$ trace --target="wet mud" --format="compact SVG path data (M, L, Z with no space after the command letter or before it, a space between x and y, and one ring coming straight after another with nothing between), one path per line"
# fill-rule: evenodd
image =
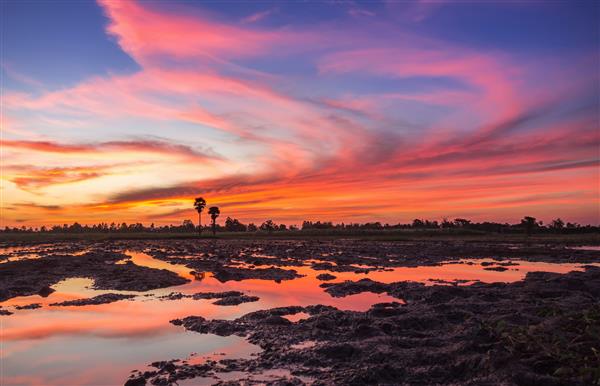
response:
M156 370L138 376L153 384L174 384L178 380L222 372L237 371L251 373L276 368L288 369L295 376L309 377L313 385L374 384L465 384L590 385L599 380L597 351L600 347L600 268L588 267L585 272L574 272L564 275L549 273L530 273L524 281L508 284L475 284L467 286L424 286L418 283L396 283L386 284L369 281L338 284L327 289L338 297L362 291L384 291L408 301L375 304L366 312L342 311L329 306L283 307L250 313L234 320L207 320L200 316L191 316L171 322L201 334L232 335L243 336L264 350L255 358L190 365L176 362L160 363ZM294 323L283 316L304 312L311 316ZM316 342L312 347L292 349L294 345L307 341ZM304 383L281 378L280 382Z
M94 279L94 288L98 289L140 291L184 284L190 280L181 277L174 272L139 266L132 263L115 264L119 261L127 257L123 252L96 250L79 255L47 254L43 258L9 261L0 265L0 302L18 296L24 296L37 294L48 296L53 290L49 287L62 280L74 277L86 277Z
M244 293L237 291L226 291L224 292L204 292L192 294L183 294L179 292L175 292L159 297L161 300L177 300L185 298L191 298L195 300L208 299L219 299L212 303L212 304L224 306L229 306L238 305L244 303L259 301L259 297L255 296L245 295Z
M51 303L50 306L82 306L91 305L106 304L116 302L122 300L135 298L137 295L118 294L108 293L89 298L79 299L72 300L54 303Z
M263 350L254 355L221 359L213 357L197 361L165 357L159 350L147 369L139 367L123 380L126 385L247 384L297 385L430 384L600 385L600 250L568 248L559 244L512 244L456 241L382 242L351 240L146 240L142 241L72 242L5 248L0 261L0 301L28 295L51 296L56 283L71 278L92 278L93 288L110 291L135 291L141 294L108 293L86 298L67 298L50 306L93 306L120 301L139 302L149 298L167 306L186 299L208 300L222 310L243 310L232 316L213 318L202 314L203 305L175 315L170 326L183 332L222 337L241 337ZM320 302L370 294L386 294L385 302L369 302L358 311L316 303L269 303L263 310L264 287L242 286L257 281L272 282L274 286L301 280L313 287L305 296L320 294ZM395 274L403 269L429 267L441 275L411 281ZM12 309L0 308L0 315L41 312L37 300L26 299ZM476 267L488 277L444 276L444 269L460 271L466 267ZM543 263L566 264L565 273L531 272ZM192 281L203 284L208 276L212 284L203 291L176 288ZM488 275L511 275L517 279L491 282ZM132 252L152 257L150 265L134 258ZM145 290L164 289L161 293L142 294Z

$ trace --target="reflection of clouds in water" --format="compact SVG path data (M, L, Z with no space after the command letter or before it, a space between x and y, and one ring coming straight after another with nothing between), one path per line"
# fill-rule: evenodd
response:
M333 282L366 278L386 283L407 280L433 284L430 279L452 280L514 281L523 279L528 271L546 271L563 273L582 269L580 264L557 264L511 260L516 264L501 272L484 270L483 262L496 264L500 262L490 259L478 260L470 259L433 266L399 267L369 273L337 272L314 270L310 266L286 267L306 276L280 282L255 279L222 283L207 273L199 280L195 280L188 267L155 259L145 253L127 252L132 263L153 268L170 270L193 280L185 285L142 292L93 289L93 279L85 278L69 278L54 285L55 292L45 299L37 295L15 298L3 303L6 308L40 302L43 307L37 310L23 310L3 319L5 382L29 384L86 384L102 382L122 383L131 370L158 359L176 358L200 361L217 352L229 353L234 357L246 356L258 349L241 338L198 334L186 331L169 323L173 319L199 314L208 319L234 319L252 311L282 306L325 304L342 309L364 311L374 303L398 300L384 294L362 293L341 298L333 298L319 286L322 282L315 277L323 273L332 273L337 277ZM241 304L235 307L224 307L213 305L211 300L194 300L189 298L162 301L156 298L174 291L189 295L199 292L220 292L234 290L261 297L258 302ZM124 300L108 304L64 307L51 307L50 303L95 296L107 293L139 294L133 301ZM299 314L291 317L295 320L307 315ZM198 352L196 356L190 357L191 352ZM27 377L32 372L36 377Z
M258 351L258 347L248 343L241 337L220 337L213 335L205 335L174 329L172 334L160 336L149 339L133 340L125 338L116 341L89 336L54 337L41 341L31 350L12 355L5 361L6 377L4 381L10 384L13 378L11 371L25 370L21 365L27 362L27 371L36 374L43 374L43 385L106 384L122 384L131 370L137 368L144 371L145 365L157 359L157 356L169 358L187 358L191 352L196 352L200 355L208 355L217 352L227 353L227 357L246 357ZM15 378L21 375L15 373Z
M196 278L190 273L191 269L179 264L172 264L168 262L156 259L145 253L129 251L127 251L124 253L132 258L128 259L135 264L141 266L158 269L164 269L175 272L180 276L192 280Z
M600 246L593 246L589 245L587 246L582 246L570 247L570 249L579 250L599 251L600 251Z
M0 247L0 264L12 261L25 260L38 259L50 251L53 253L62 253L75 256L82 255L90 250L87 248L73 247L73 244L69 243L57 243L55 244L39 244L34 246L20 247Z
M309 318L311 316L307 313L303 312L297 312L299 313L284 315L282 315L282 317L290 321L295 323L301 320Z
M226 382L247 378L255 382L262 384L280 379L284 377L291 378L293 377L301 379L305 383L309 384L314 381L311 377L299 375L292 375L291 371L286 369L270 369L258 373L248 374L240 371L236 371L217 373L216 375L221 381ZM204 385L204 383L193 383L194 379L192 379L187 382L179 383L182 386L191 386ZM205 384L209 385L214 383L214 381Z

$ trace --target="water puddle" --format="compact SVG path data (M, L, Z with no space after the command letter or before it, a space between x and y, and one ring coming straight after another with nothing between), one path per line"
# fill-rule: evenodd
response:
M214 384L220 381L225 382L234 381L238 379L248 379L248 384L266 384L275 381L284 377L290 378L294 377L298 378L306 384L310 384L314 381L312 378L305 376L293 376L289 370L285 369L270 369L272 370L267 370L257 373L248 374L240 371L232 371L224 373L217 373L215 378L196 378L178 381L178 385L183 386L201 386Z
M125 264L128 262L141 266L157 269L163 269L171 271L176 273L180 276L187 279L194 280L195 278L193 274L191 273L192 269L188 268L183 265L175 264L170 263L162 260L156 259L149 255L145 253L129 251L126 251L125 254L131 257L119 261L115 264Z
M184 285L144 292L101 290L93 289L93 280L88 278L70 278L54 285L55 292L46 297L36 295L13 298L1 305L15 314L2 318L2 339L3 385L81 385L122 384L133 369L145 370L147 364L157 360L180 358L193 364L212 359L217 360L226 357L248 357L260 350L242 338L197 334L171 324L170 320L196 315L209 319L234 319L253 311L284 306L325 304L345 310L366 311L373 303L399 301L385 294L362 293L341 298L333 298L319 285L325 282L316 278L319 274L328 273L337 277L332 282L367 278L386 283L407 280L429 284L459 282L464 285L475 281L490 282L511 282L523 279L528 272L543 271L563 273L582 269L581 264L555 264L510 260L497 261L492 259L475 260L468 259L443 263L437 266L388 268L364 273L315 270L308 266L285 268L295 270L304 277L277 283L270 280L251 280L220 282L209 273L193 273L191 268L156 259L145 253L128 251L129 258L121 260L116 264L134 264L147 267L170 270L191 281ZM227 307L212 304L214 299L195 300L187 297L175 300L159 299L175 291L187 295L203 292L235 291L259 297L260 301ZM246 376L257 382L266 382L282 376L291 376L284 370L274 370L257 374L239 374L235 372L218 374L219 379L197 378L179 382L180 385L213 384L219 380L226 381ZM135 294L136 298L107 304L63 307L49 304L70 300L91 297L107 293ZM0 253L11 257L28 256L22 249L3 248ZM42 308L29 310L15 310L15 306L23 306L38 302ZM306 313L285 316L293 322L309 317ZM314 346L315 342L308 341L292 347L296 349ZM355 265L357 269L374 267ZM262 259L268 256L254 254Z
M300 312L295 314L283 315L282 317L294 323L299 321L302 320L306 319L310 317L310 315L304 312Z
M436 266L400 267L369 272L368 274L329 272L338 278L334 282L346 280L356 280L362 278L368 278L372 280L387 283L402 281L412 281L419 282L429 285L440 284L440 282L457 282L467 285L477 281L486 283L501 282L513 282L523 280L528 273L539 271L565 274L572 271L580 271L584 269L582 264L564 263L560 264L541 262L532 262L521 260L505 260L499 261L491 259L461 259L463 260L444 262ZM600 264L588 264L599 266Z
M0 264L5 263L12 261L24 260L31 259L36 259L42 256L34 250L29 249L23 250L23 248L17 247L4 247L0 249Z
M296 350L311 348L315 346L316 346L317 342L315 341L310 340L306 341L296 344L290 346L291 349L298 349Z
M145 365L159 358L169 358L186 357L189 353L201 350L208 355L215 352L228 353L226 357L239 358L258 351L257 347L246 342L242 337L220 337L213 335L201 335L196 333L183 331L167 324L164 331L148 331L144 334L129 332L111 336L97 336L84 333L42 338L33 338L5 342L2 359L4 368L3 385L122 385L132 369L148 370Z
M38 259L46 254L51 253L73 255L80 255L88 251L85 249L73 248L66 245L58 246L50 244L41 244L31 247L0 247L0 264L14 261L25 260Z
M201 335L170 324L170 320L196 314L214 318L231 317L227 307L217 307L207 302L186 299L165 302L141 295L133 301L126 300L107 304L66 307L49 306L50 303L94 296L105 293L135 293L119 291L98 291L91 288L92 280L83 278L68 279L56 285L56 292L45 298L34 296L11 299L7 304L42 303L42 309L17 311L12 316L3 318L3 347L1 358L4 367L3 385L91 385L122 384L132 369L144 369L148 363L165 358L185 358L191 353L196 352L200 355L209 355L219 352L238 358L257 352L259 348L238 337L221 337L214 335Z
M569 247L569 249L579 250L594 251L600 251L600 246L596 246L588 245L586 246L581 246Z

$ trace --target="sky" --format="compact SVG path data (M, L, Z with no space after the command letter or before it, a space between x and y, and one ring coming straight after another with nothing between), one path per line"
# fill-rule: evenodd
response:
M37 226L67 223L132 222L167 224L196 218L192 201L196 195L221 208L221 221L230 216L249 223L268 219L289 224L313 221L398 223L421 219L463 218L514 223L527 214L547 222L556 217L584 224L600 224L600 41L600 3L593 1L311 1L7 1L1 2L1 161L0 186L1 226Z

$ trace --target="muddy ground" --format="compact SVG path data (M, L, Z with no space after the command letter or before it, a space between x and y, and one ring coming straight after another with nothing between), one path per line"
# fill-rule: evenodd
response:
M571 249L559 244L509 244L482 242L442 241L402 242L382 242L347 240L322 241L314 240L299 241L271 240L145 240L141 241L114 241L94 242L76 241L31 245L24 243L0 243L0 247L16 247L16 251L0 255L0 261L9 259L0 265L0 302L16 296L39 294L45 297L52 292L50 286L62 280L73 277L88 277L94 279L96 289L142 291L184 284L188 281L171 271L142 267L127 261L128 256L123 253L129 250L144 252L158 259L173 263L185 265L192 271L200 274L209 272L220 282L260 279L277 281L292 280L300 276L293 268L306 265L313 269L334 272L368 272L387 268L438 265L442 262L467 258L493 258L497 260L496 266L488 269L501 270L506 269L503 262L512 259L558 263L591 263L600 261L600 251ZM33 252L42 259L30 259L26 257Z
M189 281L168 270L161 270L138 266L132 263L122 264L115 264L128 257L119 251L103 247L96 247L82 254L54 253L50 248L48 252L41 252L42 258L8 261L0 264L0 302L14 297L38 294L46 297L54 291L50 287L63 279L75 277L85 277L92 278L95 282L94 287L98 289L142 291L184 284Z
M206 320L198 315L171 322L200 333L243 336L264 350L256 358L210 364L188 365L177 362L163 362L155 364L157 370L138 375L138 379L147 379L153 384L169 384L193 376L208 376L214 373L233 371L255 372L275 368L286 368L295 376L309 377L315 385L410 384L450 384L587 385L596 384L600 379L600 268L590 267L584 272L573 272L566 275L547 273L530 273L524 281L511 284L476 284L468 286L425 286L414 283L397 283L387 284L366 282L358 286L343 284L332 286L338 296L364 291L382 291L408 300L407 305L397 302L376 304L367 312L341 311L328 306L286 307L254 312L235 320ZM304 312L311 316L293 323L283 316ZM280 382L291 384L301 383L300 378L286 378Z
M452 241L382 242L347 240L324 241L310 240L178 240L147 241L71 242L37 245L35 249L40 258L29 260L24 252L14 251L0 257L9 261L0 264L0 301L23 295L49 295L53 284L70 277L90 277L97 289L138 291L175 286L189 281L170 271L138 266L127 260L126 251L145 252L157 259L184 265L198 275L209 273L221 282L257 279L278 281L295 279L300 276L295 267L308 266L323 273L321 287L332 296L345 296L362 292L386 293L397 298L398 302L375 304L367 312L341 311L329 306L283 307L250 313L235 320L206 320L199 314L171 322L198 333L243 336L264 350L255 357L206 362L193 365L157 355L154 370L134 373L127 385L168 385L184 379L241 371L240 376L229 384L254 383L247 375L271 369L289 370L272 384L356 385L369 384L453 384L470 385L493 384L544 385L600 384L600 268L590 266L585 271L566 274L530 273L522 282L462 285L440 281L431 287L415 282L380 283L368 279L352 282L336 281L335 272L368 272L396 267L415 267L468 258L496 259L487 268L494 270L509 269L513 259L542 262L587 264L600 262L600 251L576 250L557 244L512 244ZM226 294L206 294L211 298L230 306L258 299L237 292ZM111 295L82 300L83 304L119 300ZM284 316L307 313L308 317L293 323Z

